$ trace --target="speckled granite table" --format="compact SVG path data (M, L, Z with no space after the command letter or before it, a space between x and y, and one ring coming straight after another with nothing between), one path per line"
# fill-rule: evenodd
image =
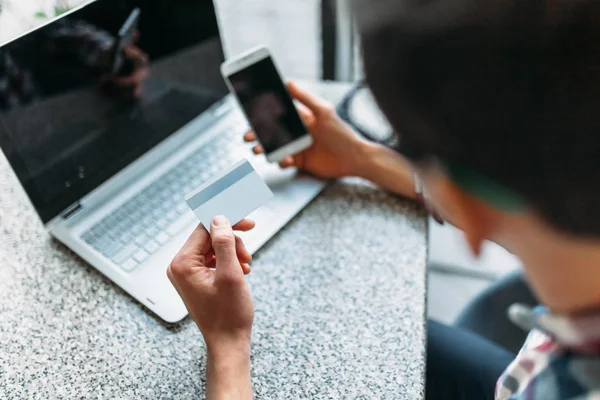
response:
M424 391L426 219L413 203L395 198L357 180L349 180L333 184L256 255L249 281L257 305L253 341L253 384L257 399L372 399L420 399ZM206 354L200 333L189 318L174 326L164 325L117 287L48 236L4 159L0 156L0 398L24 398L57 399L61 398L196 399L203 395ZM340 94L340 86L323 86L318 90L334 98Z

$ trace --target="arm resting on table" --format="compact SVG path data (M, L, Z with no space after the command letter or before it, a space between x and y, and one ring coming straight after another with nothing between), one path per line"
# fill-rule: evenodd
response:
M363 164L360 169L360 177L368 180L386 190L398 195L406 197L411 199L415 199L415 190L413 172L409 162L396 152L382 145L371 143L365 143L365 155Z
M206 398L209 400L248 400L253 398L251 382L250 349L249 343L237 346L229 346L225 349L208 349L207 381Z

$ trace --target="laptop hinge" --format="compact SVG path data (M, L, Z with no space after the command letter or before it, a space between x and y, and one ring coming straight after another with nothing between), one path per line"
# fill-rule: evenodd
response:
M69 207L62 215L63 220L67 220L71 218L75 215L80 211L82 210L82 205L78 202Z

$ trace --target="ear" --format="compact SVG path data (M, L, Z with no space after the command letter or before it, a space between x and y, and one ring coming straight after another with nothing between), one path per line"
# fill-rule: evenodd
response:
M492 230L492 220L493 210L487 205L468 193L458 186L445 176L440 176L436 179L435 186L435 195L436 201L444 212L444 216L453 224L463 231L469 246L475 256L479 256L483 242L488 237Z

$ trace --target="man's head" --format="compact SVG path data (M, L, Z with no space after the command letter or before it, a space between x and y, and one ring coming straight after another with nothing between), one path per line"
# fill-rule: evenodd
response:
M582 241L600 239L600 79L600 3L596 0L495 1L491 0L355 0L359 29L362 35L365 69L367 80L380 106L401 138L399 151L412 160L424 176L435 203L466 231L472 246L476 249L482 238L491 238L527 259L519 247L524 236L545 234Z

